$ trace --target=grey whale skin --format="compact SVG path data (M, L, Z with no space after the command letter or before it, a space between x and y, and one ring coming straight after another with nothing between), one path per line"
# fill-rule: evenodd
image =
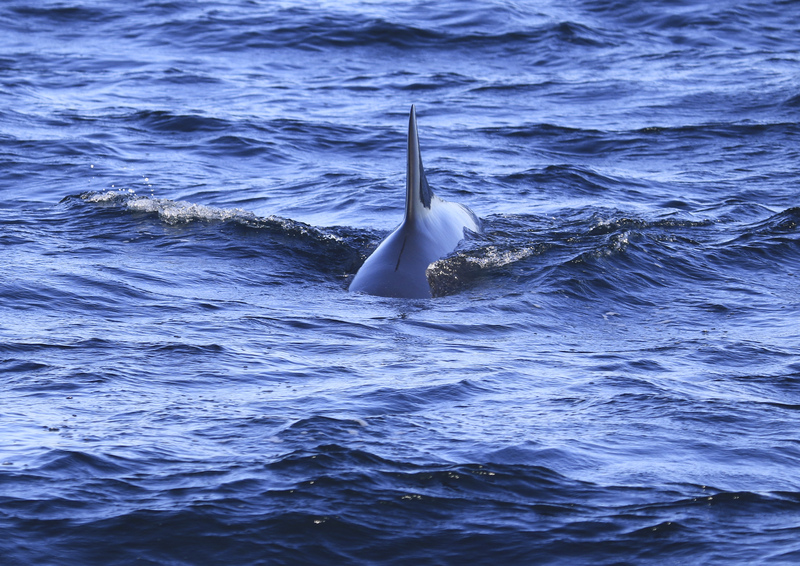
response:
M387 297L408 298L432 298L431 286L426 276L426 269L430 264L452 252L465 236L465 230L480 232L480 221L468 208L460 204L446 201L435 196L429 186L422 165L417 128L415 108L412 104L409 118L406 189L406 204L403 222L385 239L367 259L356 274L349 287L349 291Z

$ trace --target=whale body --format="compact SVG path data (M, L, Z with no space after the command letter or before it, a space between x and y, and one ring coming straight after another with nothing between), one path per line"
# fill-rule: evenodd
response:
M405 298L431 298L433 294L425 272L430 264L452 252L465 236L465 230L480 232L480 221L468 208L460 204L446 201L434 195L425 176L420 151L415 108L412 104L409 118L405 214L402 222L377 248L367 259L358 271L350 285L349 290L379 296Z

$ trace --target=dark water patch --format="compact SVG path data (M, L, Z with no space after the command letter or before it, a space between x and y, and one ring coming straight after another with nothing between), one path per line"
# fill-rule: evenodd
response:
M5 354L12 353L24 353L54 351L68 350L74 348L97 348L101 349L114 347L114 342L100 338L90 338L92 339L77 340L71 343L45 342L23 342L9 341L0 343L0 352Z
M221 78L217 77L210 73L199 73L193 70L192 71L180 68L173 67L164 70L161 80L167 83L190 86L201 85L220 85L225 83Z
M575 136L581 133L589 135L599 135L600 132L589 130L583 130L546 123L544 124L528 124L516 125L512 127L492 127L484 128L480 131L487 134L511 138L541 138L550 140L565 136Z
M67 5L35 6L17 4L6 8L12 14L8 23L13 23L17 30L37 34L54 33L63 38L78 38L98 24L106 24L119 21L122 15L113 10L105 10L98 7Z
M76 451L55 449L42 456L35 469L38 474L45 475L50 478L55 478L75 480L79 478L92 478L112 476L128 472L128 463L112 457L103 456Z
M434 323L426 321L412 321L405 322L408 326L417 327L429 331L434 331L438 336L447 335L454 335L466 337L479 335L492 336L498 336L518 330L513 324L465 324L453 322L438 322Z
M341 337L353 340L361 340L367 338L372 334L376 332L377 328L374 324L358 323L352 321L322 317L311 319L299 319L292 317L270 317L249 315L245 318L257 327L266 327L273 331L279 329L288 334L324 334Z
M737 163L736 178L741 178L745 181L753 182L759 178L746 175L775 160L774 149L797 137L798 130L794 124L778 122L768 123L752 123L749 119L739 122L709 123L689 126L659 127L649 127L636 132L646 144L641 149L658 155L669 161L671 156L690 147L696 149L700 147L704 148L705 158L697 162L696 167L701 169L726 170L731 167L726 162L730 156L737 154L742 156L742 161ZM703 94L695 99L684 99L681 104L688 107L726 106L723 102L705 99Z
M768 405L781 409L794 411L800 410L800 403L796 404L790 404L778 402L771 402L767 401L762 403ZM789 461L793 461L797 454L793 454Z
M756 233L760 233L768 235L779 234L795 234L799 232L798 226L800 225L800 208L793 207L776 214L764 221L753 226L752 231Z
M246 49L286 49L315 50L370 45L384 45L406 47L438 37L436 33L401 24L392 24L380 19L371 19L354 14L350 17L302 8L285 8L272 11L268 15L261 11L254 13L212 12L199 19L165 19L157 27L159 34L166 38L180 36L188 40L187 44L209 49L228 51L240 51Z
M798 245L800 230L800 209L790 208L760 221L739 227L730 235L735 236L720 243L715 243L712 258L716 263L729 265L733 262L742 269L757 271L767 270L776 271L784 277L795 272L800 264L800 249Z
M353 431L357 431L366 425L363 421L357 420L329 417L322 415L316 415L311 417L296 420L284 428L276 437L282 441L289 442L298 442L300 446L306 446L303 437L310 439L318 446L322 444L328 446L331 453L339 454L344 451L350 456L350 452L342 448L337 443L345 443L353 437ZM307 464L317 466L323 466L328 459L318 455L315 448L313 457L301 449L299 453L282 460L277 465L277 469L283 469L285 465L295 466L297 457L304 461L308 460ZM360 458L365 455L359 451L353 454L353 458Z
M217 118L195 114L176 114L169 111L157 110L150 111L139 111L128 117L127 121L132 122L137 128L148 131L156 131L168 134L173 133L216 132L232 128L231 124L224 120Z
M469 380L463 380L454 384L434 385L409 389L380 389L368 392L359 396L359 404L371 413L378 414L406 414L415 412L431 405L442 405L465 400L484 391L482 387L476 383Z
M800 94L797 95L793 96L792 96L785 101L786 106L796 107L800 107Z
M0 366L3 372L12 373L21 373L28 374L44 370L51 369L50 365L44 363L29 361L23 361L14 359L0 360Z
M367 149L371 151L382 148L387 144L397 145L399 140L396 135L382 131L377 131L352 124L339 124L329 121L318 122L285 118L277 118L257 127L262 136L277 137L282 140L291 140L292 147L306 151L312 150L317 151L333 150L337 152L346 149Z
M455 73L437 73L433 75L425 78L425 82L415 82L402 86L400 90L404 90L413 92L417 91L438 90L445 88L463 87L475 83L473 78Z
M29 521L27 531L32 542L59 527L61 534L54 539L70 559L79 557L89 564L104 560L112 550L120 552L119 536L139 542L136 558L154 561L207 560L209 556L235 556L240 563L256 563L270 557L283 563L325 558L398 563L435 554L439 562L504 558L514 561L535 557L551 564L592 556L598 560L625 557L642 561L674 559L703 550L711 541L701 535L701 525L719 526L726 521L738 530L751 518L771 513L791 513L797 507L796 494L773 496L686 486L659 491L620 487L608 488L572 481L544 467L484 465L418 465L391 461L331 444L305 456L293 455L271 469L282 477L279 485L259 492L258 483L249 482L252 500L220 496L205 501L200 499L173 509L141 509L78 524ZM727 555L751 556L759 545L732 539ZM171 531L168 546L157 532ZM122 551L116 560L133 560ZM611 505L601 506L605 491ZM82 544L87 540L99 541L91 545Z
M87 309L93 311L113 312L121 304L115 297L96 295L71 291L58 285L27 282L15 282L17 283L0 286L0 299L7 301L11 308L22 310L33 308L49 309L53 305L61 305L62 312L70 310L74 311Z
M484 92L497 93L535 93L543 91L553 86L553 82L545 81L541 83L530 83L517 81L502 83L498 82L494 83L478 83L470 91L478 93ZM492 128L488 128L483 130L486 134L501 134L506 129ZM510 134L511 137L525 137L525 134ZM548 125L541 125L540 128L555 128L554 126Z
M761 364L767 364L771 362L787 362L794 357L794 353L781 347L762 345L756 342L748 341L744 342L737 342L721 345L711 344L698 348L692 357L711 367L747 368L756 360Z
M326 489L335 490L343 486L352 487L361 484L364 488L361 498L369 499L369 489L385 487L390 488L388 495L400 502L433 497L458 498L470 495L490 501L516 502L521 498L557 503L570 501L571 495L567 493L572 489L592 489L590 485L581 486L542 466L487 464L467 464L463 465L414 463L383 458L371 453L335 444L321 444L311 451L294 452L268 467L286 480L293 478L298 487L324 494ZM315 426L329 423L318 418L310 422L302 421L296 424L303 427L301 431L312 433L316 442L327 440ZM358 427L358 422L336 421L336 426ZM321 477L327 478L326 485L318 486L316 480ZM417 494L421 497L403 497L410 493Z
M727 198L721 201L717 201L713 205L700 208L698 212L707 213L711 213L721 222L730 223L759 221L774 215L774 211L760 203L738 196Z
M607 132L590 129L580 129L545 123L518 125L511 127L494 127L484 128L480 131L491 137L497 136L513 141L519 141L527 143L536 142L547 155L580 156L584 158L588 156L643 149L645 140L640 136L625 132ZM563 165L551 167L567 167Z
M261 156L269 156L273 158L282 158L287 161L286 156L276 149L276 143L244 136L234 135L226 135L210 140L205 146L202 151L209 154L222 155L228 155L249 158Z
M160 344L149 349L156 354L162 353L184 355L182 354L197 355L213 355L225 353L225 348L218 344L212 344L202 345L178 343L172 344Z
M622 189L628 190L639 189L645 186L640 182L612 177L588 168L563 164L565 165L549 165L544 168L511 174L501 179L504 182L516 185L530 185L535 190L539 191L546 190L548 195L563 194L588 195L600 195L607 192Z
M609 166L608 158L613 158L614 167L624 162L628 167L662 170L671 170L675 154L690 152L694 153L703 147L702 158L692 166L707 174L712 170L728 170L731 166L727 156L740 155L735 178L750 183L765 180L751 174L768 163L779 163L785 156L774 152L777 147L792 146L798 130L791 122L755 123L722 122L697 125L665 126L650 126L634 130L610 130L580 129L548 124L527 124L510 127L492 127L480 129L491 143L514 155L540 155L547 158L548 166L509 175L506 182L520 181L519 176L553 176L555 181L565 183L582 182L571 175L574 171L584 176L589 164L596 164L600 173ZM653 187L652 182L633 174L620 178L611 176L609 188L618 188L620 180L625 183L624 189L641 191L640 200L650 202L655 192L672 194L675 188L663 186L663 182ZM682 101L683 106L709 107L709 101ZM602 93L593 92L589 96L595 101Z
M786 22L787 13L772 6L740 5L733 6L729 4L688 6L668 6L664 4L644 5L612 1L588 5L587 9L606 18L610 25L632 26L642 31L643 39L667 41L676 45L689 45L697 48L708 47L722 47L734 45L740 48L773 49L782 43L780 30Z
M52 139L14 139L14 149L20 160L15 159L9 163L15 165L23 163L39 162L43 161L50 166L56 165L66 168L72 168L74 158L82 158L88 155L96 157L109 157L115 155L114 147L108 147L101 143L84 138L75 137L67 139L60 138ZM60 124L50 124L56 128Z

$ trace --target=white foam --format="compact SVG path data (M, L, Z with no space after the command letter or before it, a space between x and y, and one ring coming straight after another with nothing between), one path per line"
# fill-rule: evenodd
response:
M109 190L102 192L94 193L90 193L81 195L82 200L93 203L107 202L111 201L120 197L120 193L116 191Z
M183 201L174 201L167 199L134 196L127 201L128 210L157 213L160 219L168 223L173 224L200 220L205 221L227 221L233 219L256 220L256 215L241 208L227 209L195 204Z
M484 256L476 257L469 256L465 259L471 263L476 264L482 268L495 267L501 267L527 258L535 254L537 250L533 247L527 247L514 250L500 251L494 246L490 246L484 249Z

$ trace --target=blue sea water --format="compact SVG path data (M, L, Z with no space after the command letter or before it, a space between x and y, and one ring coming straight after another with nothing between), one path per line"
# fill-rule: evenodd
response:
M800 562L800 6L796 1L715 2L661 1L424 2L154 1L7 0L0 5L0 561L7 565L144 564L792 564ZM362 261L403 215L406 116L415 103L428 179L439 196L468 205L483 220L484 230L430 269L434 300L404 300L348 294L346 287Z

